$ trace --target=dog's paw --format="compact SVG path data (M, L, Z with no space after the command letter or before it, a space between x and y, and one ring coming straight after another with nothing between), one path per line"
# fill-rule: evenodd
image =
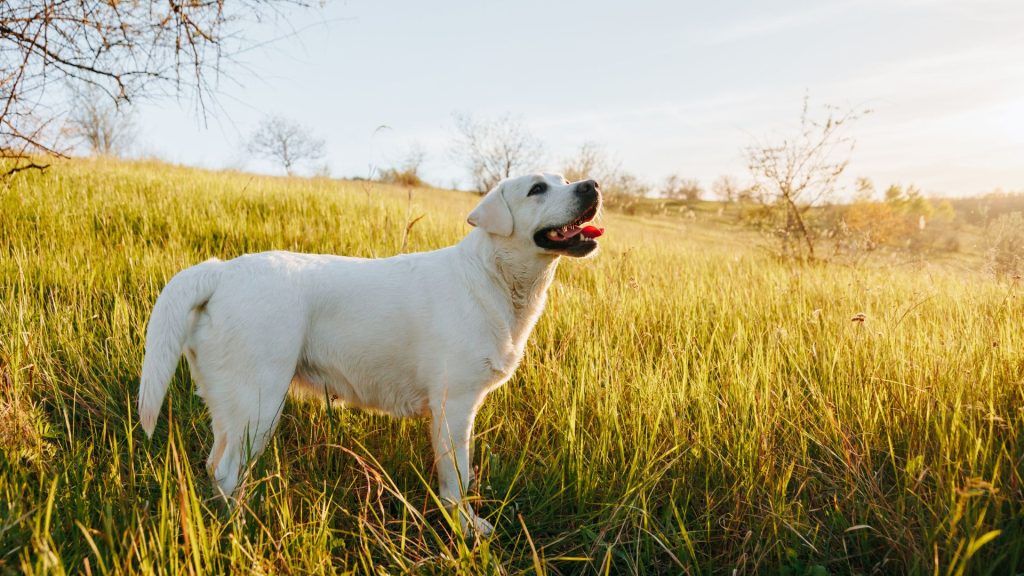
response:
M491 524L470 510L468 513L464 511L459 514L460 524L464 535L474 534L480 537L486 537L491 535L494 529Z
M494 528L489 522L478 516L473 515L472 520L473 525L472 529L477 536L484 537L490 536L493 532Z

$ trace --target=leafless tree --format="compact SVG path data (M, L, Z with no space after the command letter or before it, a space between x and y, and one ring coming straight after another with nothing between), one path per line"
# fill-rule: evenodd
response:
M665 179L660 192L663 197L678 200L684 200L688 203L694 203L700 200L703 190L698 180L687 178L683 178L676 174L671 174Z
M633 175L623 171L620 162L609 154L603 145L589 140L583 143L573 155L563 160L561 170L562 174L570 181L593 179L599 183L606 202L613 206L633 201L638 197L646 195L651 190L648 185Z
M601 184L602 188L606 188L621 170L618 162L611 159L604 147L593 141L583 142L577 150L574 155L564 160L562 164L562 174L570 181L576 181L586 179L595 179Z
M257 129L252 135L248 144L248 150L253 154L280 164L289 176L294 175L296 169L300 164L317 160L324 156L325 142L313 136L310 131L298 123L278 115L271 115L262 120Z
M779 230L785 251L805 260L814 260L814 234L808 225L805 215L810 208L833 192L839 178L847 167L855 141L846 132L850 123L863 116L868 111L842 110L829 106L825 107L824 121L811 118L809 99L805 96L800 121L799 130L796 135L771 144L756 143L747 148L748 167L756 188L785 220Z
M613 203L620 201L634 201L639 198L646 197L652 192L652 188L649 183L629 172L619 171L613 175L612 179L607 180L601 185L604 196Z
M734 177L727 175L721 175L713 183L711 187L712 193L723 202L730 203L736 202L739 198L741 192L740 187Z
M505 115L492 120L478 121L467 115L458 114L454 117L457 134L452 150L452 155L458 160L464 163L470 175L473 187L480 193L485 193L503 179L525 171L536 169L543 153L543 144L518 121L509 115Z
M119 105L94 89L88 89L76 93L68 120L68 127L71 135L84 143L93 155L118 155L126 151L131 145L135 137L134 119L126 104Z
M237 25L241 19L258 19L283 4L306 5L308 0L1 0L0 5L0 159L7 159L0 172L10 173L36 165L31 158L38 153L62 154L63 150L58 123L67 110L66 86L92 87L113 102L127 102L140 97L189 92L196 96L199 107L204 109L222 65L243 46Z

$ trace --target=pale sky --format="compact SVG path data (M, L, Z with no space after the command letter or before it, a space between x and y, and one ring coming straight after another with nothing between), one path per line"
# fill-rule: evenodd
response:
M891 183L912 183L934 195L968 195L997 189L1024 190L1024 0L868 0L679 2L661 1L407 1L333 0L322 9L289 12L294 34L245 53L220 84L219 106L202 121L191 102L160 101L143 104L137 112L141 152L184 164L274 173L273 166L247 158L243 144L265 114L278 113L305 124L327 141L327 161L333 176L367 176L371 166L385 167L399 162L415 142L426 151L425 176L440 186L466 182L464 171L449 154L455 112L483 119L508 114L519 119L546 144L546 167L554 169L584 141L600 142L623 168L655 184L671 172L699 179L706 188L721 173L747 178L743 149L755 139L770 140L795 128L805 92L813 103L874 110L851 129L857 143L847 174L870 177L880 189ZM249 29L251 36L267 39L266 27Z

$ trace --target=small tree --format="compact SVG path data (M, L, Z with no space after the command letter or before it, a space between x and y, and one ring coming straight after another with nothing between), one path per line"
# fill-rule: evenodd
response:
M455 115L456 138L452 148L452 155L464 164L470 175L472 185L478 193L485 193L502 180L518 173L535 169L539 163L543 152L543 145L522 124L510 116L506 115L487 121L478 121L467 115Z
M409 149L404 159L395 166L381 170L377 180L386 183L414 187L419 187L427 185L422 178L421 169L426 157L426 153L420 144L414 143Z
M127 150L136 138L134 119L126 104L119 105L94 88L75 94L72 112L67 124L71 135L84 143L93 155L119 155Z
M684 200L689 204L695 203L700 200L703 190L698 180L694 179L683 178L676 174L670 174L665 180L661 190L661 195L666 198L678 200Z
M618 162L611 159L603 146L593 141L587 141L582 144L572 156L565 159L562 163L561 173L571 182L587 179L597 180L603 188L607 186L609 182L615 180L620 170L620 166Z
M573 155L563 160L561 172L570 181L592 179L598 182L607 206L628 209L635 204L638 198L648 195L652 189L647 183L630 173L623 171L620 162L612 157L601 144L591 141L583 143Z
M875 191L875 186L873 182L870 178L861 176L856 179L855 186L855 201L865 202L869 202L874 199Z
M631 173L627 172L617 172L607 183L607 185L602 184L602 188L606 197L611 196L612 198L626 200L630 201L647 196L651 193L651 186L645 181Z
M732 176L726 175L721 175L713 183L711 187L712 193L723 202L729 203L733 203L739 200L740 192L740 188L736 181Z
M281 165L289 176L294 175L296 169L300 164L317 160L324 156L324 141L315 137L302 125L278 115L273 115L264 119L250 138L248 149L254 155L268 159Z
M784 220L780 230L784 250L803 260L815 259L814 244L815 236L805 217L808 210L818 202L832 194L838 180L848 165L854 142L845 132L848 125L867 112L841 111L833 107L827 107L824 120L815 120L810 116L809 99L805 96L797 134L773 144L756 143L747 148L748 167L756 187Z

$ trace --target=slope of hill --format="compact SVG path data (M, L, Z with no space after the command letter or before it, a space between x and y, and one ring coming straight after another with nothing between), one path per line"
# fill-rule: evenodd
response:
M754 248L747 235L667 218L606 215L602 252L595 259L564 263L519 373L488 399L475 427L480 509L497 527L494 539L464 543L452 535L433 498L427 423L290 401L275 439L255 468L246 504L229 513L214 498L203 467L212 440L207 418L184 367L178 370L152 443L138 429L134 403L148 311L164 283L177 270L204 259L275 248L377 257L450 245L469 230L463 219L477 198L462 193L335 181L268 178L141 163L75 160L11 179L0 200L0 572L53 573L331 573L335 572L554 573L1015 573L1024 570L1024 305L1021 281L999 281L949 268L792 267Z

